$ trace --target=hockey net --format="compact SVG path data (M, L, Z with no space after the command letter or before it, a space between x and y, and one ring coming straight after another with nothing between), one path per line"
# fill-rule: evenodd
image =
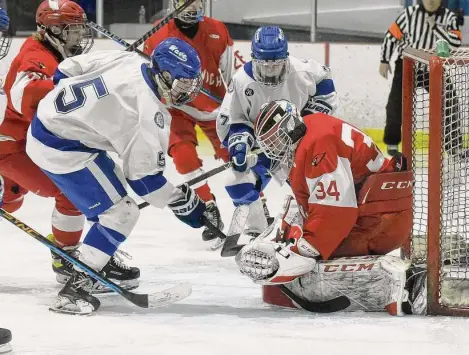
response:
M415 182L414 189L413 227L409 245L405 252L415 264L426 265L428 272L428 314L469 315L469 149L468 141L469 127L469 50L452 51L450 58L440 58L431 51L406 49L404 53L403 96L403 151L409 160L409 166L413 169Z

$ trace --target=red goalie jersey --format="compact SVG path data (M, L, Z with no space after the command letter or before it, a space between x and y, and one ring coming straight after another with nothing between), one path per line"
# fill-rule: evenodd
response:
M300 141L296 150L294 164L289 176L291 187L299 204L304 210L306 217L303 227L304 238L319 251L324 260L333 257L378 254L385 254L401 246L409 235L412 225L412 172L395 173L395 160L386 159L372 140L360 130L335 117L319 113L303 117L307 130L306 134Z

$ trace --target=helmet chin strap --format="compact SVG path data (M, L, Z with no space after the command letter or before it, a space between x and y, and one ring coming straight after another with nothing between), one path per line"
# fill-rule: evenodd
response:
M61 40L53 35L50 35L46 29L44 36L49 43L62 55L63 59L65 59L69 57L66 52L65 47Z

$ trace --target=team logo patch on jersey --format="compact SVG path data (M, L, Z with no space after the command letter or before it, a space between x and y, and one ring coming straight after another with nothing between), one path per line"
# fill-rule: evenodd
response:
M312 167L313 166L315 167L319 165L324 158L326 154L327 153L320 153L313 157L312 163Z
M154 117L154 120L156 124L159 128L164 129L164 118L162 113L161 112L157 112Z
M227 88L227 92L230 93L234 91L234 84L232 78L229 83Z
M247 88L245 91L245 95L249 97L254 95L254 90L250 88Z

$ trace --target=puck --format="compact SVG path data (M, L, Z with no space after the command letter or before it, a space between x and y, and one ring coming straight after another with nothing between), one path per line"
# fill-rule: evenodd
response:
M10 330L4 328L0 328L0 345L6 344L10 342L12 339L12 334Z

